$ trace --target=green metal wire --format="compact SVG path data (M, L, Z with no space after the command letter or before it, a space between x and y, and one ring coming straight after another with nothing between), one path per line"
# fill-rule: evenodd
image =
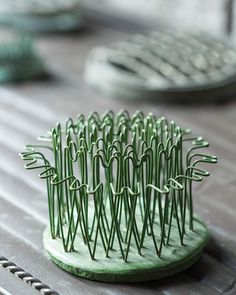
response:
M169 122L164 118L157 119L152 113L146 116L141 112L136 112L131 118L128 112L122 111L115 115L110 110L101 117L95 112L86 118L80 114L75 122L71 119L67 120L64 128L59 124L45 136L39 139L45 143L35 146L29 144L21 155L22 159L26 161L25 169L41 169L39 177L46 180L48 199L50 228L52 239L60 238L65 252L75 251L75 242L78 238L88 249L91 259L96 259L98 243L102 245L102 251L105 257L111 257L114 250L119 251L123 260L128 262L128 257L131 246L141 255L147 240L152 242L157 256L161 256L162 249L168 245L172 237L173 223L177 226L180 245L184 245L185 233L194 230L194 221L192 187L192 181L201 181L203 176L208 176L209 172L195 166L199 163L217 163L217 157L199 153L198 149L207 147L208 143L200 137L190 137L189 130L178 127L173 121ZM52 154L53 160L50 162L40 149Z

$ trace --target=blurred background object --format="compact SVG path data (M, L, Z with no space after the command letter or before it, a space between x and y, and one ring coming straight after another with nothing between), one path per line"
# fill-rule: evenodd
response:
M0 0L0 25L9 26L23 30L27 31L38 32L74 31L81 27L83 23L80 11L79 4L79 0L16 0L12 1Z
M235 164L236 154L236 101L235 96L228 100L228 94L222 103L170 104L158 103L153 100L116 100L108 98L85 83L83 76L85 62L89 51L96 47L122 40L133 34L142 33L148 29L157 29L161 26L172 26L173 30L188 29L193 33L197 33L201 30L232 41L236 40L233 19L235 12L232 0L155 0L132 0L111 2L103 0L81 0L81 12L86 19L86 26L90 29L69 34L37 34L37 47L48 67L55 74L55 79L48 79L3 85L0 88L0 240L0 254L6 257L54 289L60 294L78 295L78 293L93 295L101 294L108 295L154 295L187 295L191 294L222 295L236 294L236 244L235 235L236 221L235 217L236 199L236 168ZM48 212L46 204L46 193L43 182L35 182L35 175L24 171L22 163L18 155L26 142L33 142L38 134L42 134L58 122L64 122L67 117L76 118L78 113L87 114L95 110L102 114L107 108L116 111L127 109L132 113L139 108L146 113L152 112L156 115L171 118L179 125L191 128L194 134L201 134L211 142L211 152L219 157L218 167L206 186L202 188L196 187L195 210L207 223L211 238L201 260L188 271L159 282L154 281L148 284L105 284L82 280L68 274L51 263L43 250L42 233L48 222ZM20 295L35 295L40 293L3 268L0 268L0 290L5 289L8 293ZM17 0L5 0L4 3L13 3Z
M44 65L41 59L38 55L34 47L33 42L30 36L15 31L9 30L5 30L1 29L0 32L0 82L18 81L29 80L41 77L45 74L45 70Z
M207 33L195 34L178 30L169 29L159 26L159 30L152 31L145 34L139 34L133 35L121 41L114 42L110 45L93 49L88 58L87 66L85 71L87 82L109 96L128 99L153 99L157 100L164 99L167 101L173 100L185 100L189 101L194 100L202 101L214 99L235 93L236 77L236 50L220 40Z
M154 27L160 24L179 28L199 30L209 32L212 34L220 35L224 34L226 29L229 31L232 29L232 22L233 6L234 0L190 0L192 1L180 0L132 0L128 1L124 0L81 0L82 5L90 12L90 15L100 12L101 14L120 18L135 22L140 24L141 23L145 26Z

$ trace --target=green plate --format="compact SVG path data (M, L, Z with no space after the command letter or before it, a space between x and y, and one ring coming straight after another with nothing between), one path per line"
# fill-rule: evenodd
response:
M138 282L158 279L170 276L180 272L188 268L198 260L204 247L208 241L208 231L205 225L199 218L195 216L194 221L194 231L187 231L184 240L183 247L179 242L178 233L177 226L172 226L172 238L168 246L163 246L161 258L156 255L151 239L142 250L142 255L138 255L136 248L131 246L127 262L123 262L118 251L113 250L109 258L106 258L101 244L98 243L96 251L96 259L92 261L89 255L87 247L81 242L81 237L77 236L75 243L75 252L65 253L60 239L52 239L49 228L46 228L43 239L44 246L51 258L58 266L71 273L80 277L92 280L108 282Z

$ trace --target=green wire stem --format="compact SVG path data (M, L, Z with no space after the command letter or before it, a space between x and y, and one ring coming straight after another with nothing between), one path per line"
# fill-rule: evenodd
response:
M217 157L200 153L199 149L205 148L209 145L203 138L190 136L190 130L181 128L172 121L168 122L164 117L157 118L152 114L145 115L139 111L132 116L126 111L121 111L115 115L112 111L108 111L102 116L95 112L86 118L82 115L78 116L76 120L68 119L63 129L59 124L44 136L39 138L43 145L28 145L21 155L22 159L26 161L25 169L41 169L39 177L46 180L48 199L50 231L52 239L60 239L65 252L75 252L75 240L79 239L87 248L90 258L95 261L98 257L98 243L103 246L99 251L99 258L103 252L104 257L111 257L114 250L119 251L121 259L126 263L129 259L130 245L137 250L137 254L142 255L147 242L151 241L157 257L161 257L163 248L168 246L172 238L172 229L174 223L178 231L178 244L184 245L186 232L194 231L193 195L192 186L193 181L201 181L204 176L208 176L209 172L197 167L197 163L217 163Z

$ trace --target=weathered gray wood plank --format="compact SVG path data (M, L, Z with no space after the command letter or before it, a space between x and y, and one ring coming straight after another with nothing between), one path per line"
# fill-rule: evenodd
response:
M48 66L54 74L54 79L46 81L34 82L2 87L0 89L0 242L0 255L5 255L62 294L102 294L106 295L141 294L147 295L156 294L166 294L170 295L179 294L235 294L236 262L236 242L235 235L236 221L235 217L236 203L235 193L236 189L236 130L236 101L233 100L223 105L211 104L196 105L159 104L143 100L138 102L120 101L107 98L88 87L83 80L83 68L87 53L93 46L109 42L126 36L127 32L123 30L94 26L86 33L66 36L48 37L41 37L39 44L42 53L48 62ZM219 158L219 162L216 167L211 167L212 177L200 186L196 185L195 204L196 210L208 224L210 232L212 238L201 259L191 270L166 280L141 284L118 284L114 285L92 282L76 278L57 268L48 258L42 249L41 233L47 222L47 205L43 181L38 180L36 175L23 170L23 164L18 155L24 144L30 143L47 129L70 116L74 117L80 112L87 114L94 110L102 112L108 109L118 110L122 108L132 112L139 108L145 112L153 112L157 115L163 115L186 127L190 127L195 134L203 135L211 144L211 152L216 154ZM0 280L0 286L5 286ZM12 280L6 278L6 283Z

